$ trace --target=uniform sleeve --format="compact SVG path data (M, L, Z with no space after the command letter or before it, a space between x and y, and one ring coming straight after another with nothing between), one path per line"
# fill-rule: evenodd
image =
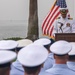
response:
M72 24L72 33L75 33L75 19Z
M57 26L57 20L55 20L55 22L53 24L54 28L53 29L53 36L55 36L55 33L58 33Z

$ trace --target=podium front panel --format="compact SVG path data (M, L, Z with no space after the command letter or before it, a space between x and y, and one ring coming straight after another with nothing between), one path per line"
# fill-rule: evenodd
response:
M61 40L65 40L69 42L75 42L75 33L56 33L55 36L55 41Z

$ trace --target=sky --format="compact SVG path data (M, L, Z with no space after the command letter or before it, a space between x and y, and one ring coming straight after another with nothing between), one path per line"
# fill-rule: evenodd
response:
M27 19L28 21L29 13L29 0L0 0L0 23L3 22L25 22L23 21L28 22ZM50 10L55 1L56 0L37 0L38 2L38 13L39 19L40 25L41 23L44 19ZM75 5L74 4L75 0L66 0L67 4L68 7L71 15L75 20L75 16L74 18L75 15L74 13L75 11Z

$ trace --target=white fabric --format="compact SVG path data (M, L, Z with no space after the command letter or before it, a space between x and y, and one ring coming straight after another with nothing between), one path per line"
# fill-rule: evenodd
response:
M9 62L15 59L16 57L16 53L11 51L0 51L0 64L4 64Z
M59 10L68 10L68 8L59 8Z
M72 50L67 54L71 55L75 55L75 42L70 42L71 46L72 44Z
M50 39L45 38L41 38L39 39L34 41L34 44L41 45L47 45L51 43Z
M32 43L32 41L28 39L20 39L22 40L18 40L17 43L19 44L18 47L23 47L28 45Z
M66 41L63 40L57 41L50 46L51 53L52 52L55 54L62 55L66 54L71 51L72 47L70 43Z
M18 43L16 41L12 40L1 40L0 43L0 49L13 49L17 47L18 45Z
M74 20L70 19L67 17L64 19L61 17L57 19L56 19L53 25L54 25L53 34L55 37L55 33L75 33L75 24ZM61 25L62 24L64 25Z
M18 54L18 60L22 65L27 66L31 66L31 67L40 65L41 64L47 59L48 55L48 51L42 46L31 44L21 49Z

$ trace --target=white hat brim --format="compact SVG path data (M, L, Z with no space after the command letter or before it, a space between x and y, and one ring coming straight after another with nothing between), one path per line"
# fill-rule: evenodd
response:
M34 45L29 45L21 49L18 54L18 59L21 64L25 66L32 67L40 65L46 60L48 56L48 51L42 46L36 45L32 44Z
M1 49L0 54L0 64L4 64L10 62L16 58L16 53L12 51L2 51Z
M71 44L66 41L60 40L62 41L58 41L51 45L50 49L52 53L53 52L54 54L61 55L67 54L71 51L72 47Z

